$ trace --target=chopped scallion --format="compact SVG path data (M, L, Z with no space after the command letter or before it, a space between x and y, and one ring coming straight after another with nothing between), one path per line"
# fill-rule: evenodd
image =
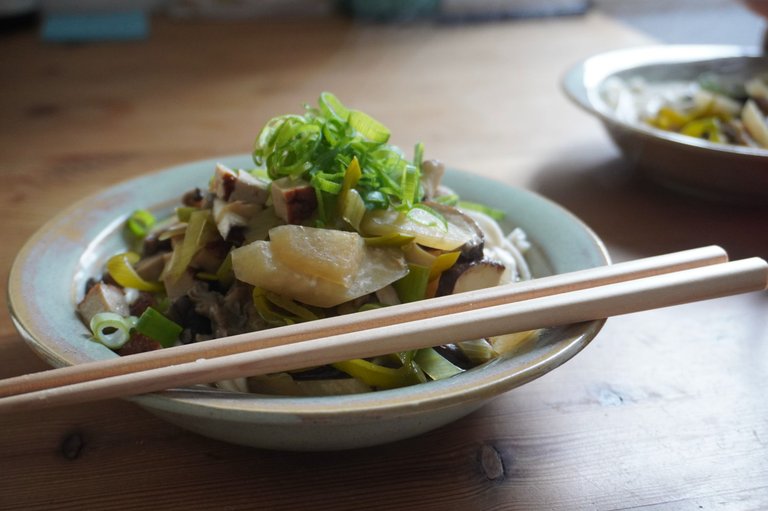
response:
M133 212L126 222L126 226L132 234L141 239L143 239L149 232L156 222L155 217L148 210L140 209Z
M169 319L152 307L148 307L139 318L135 326L136 331L158 342L165 348L172 346L178 338L179 335L183 330L181 326Z
M456 203L459 208L481 212L498 221L504 219L505 213L501 210L484 205L478 203L460 200Z
M164 286L158 282L149 282L143 279L136 271L133 266L140 259L139 255L133 252L125 252L111 257L106 264L106 269L110 276L122 287L136 289L140 291L159 292L164 290Z
M120 349L130 338L130 334L135 318L131 317L126 318L116 313L110 312L102 312L94 315L91 320L89 325L94 339L98 342L112 349Z

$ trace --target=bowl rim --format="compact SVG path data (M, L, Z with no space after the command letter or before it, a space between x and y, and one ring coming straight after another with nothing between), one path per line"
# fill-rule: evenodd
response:
M478 399L487 399L537 378L571 359L595 338L605 323L605 319L565 326L578 330L567 343L555 351L546 353L517 366L514 371L502 371L503 358L493 360L483 366L496 369L468 371L456 377L403 388L344 396L299 397L268 396L253 394L243 394L200 386L176 389L125 398L147 408L202 417L210 417L214 410L237 417L258 413L264 418L271 417L279 421L287 416L300 419L365 415L375 417L386 412L389 417L394 412L403 415L422 413L426 409L440 409ZM71 365L76 351L62 353L39 339L29 329L31 319L23 291L25 265L28 259L50 235L60 229L62 221L75 211L82 211L84 206L109 194L118 193L159 174L177 172L188 167L206 166L211 170L217 162L240 161L251 155L238 154L190 162L147 173L118 183L84 198L65 209L41 226L25 243L17 255L10 270L7 291L8 305L14 326L33 351L54 366ZM484 183L502 185L556 210L581 229L591 245L592 255L600 260L600 264L610 264L610 257L604 244L592 229L572 213L556 203L536 193L499 182L489 178L450 168L449 173L479 180ZM123 218L113 218L110 224L122 223ZM94 245L100 240L94 239L89 242Z
M596 54L583 59L567 70L562 77L560 83L561 89L572 102L603 122L620 128L646 138L656 139L670 144L681 145L693 150L725 154L747 158L762 158L768 156L768 148L749 147L717 143L664 130L640 123L628 122L615 116L613 111L598 100L599 90L606 79L620 72L652 65L671 65L732 59L750 59L765 60L768 64L768 58L759 48L751 46L705 44L652 44L613 50Z

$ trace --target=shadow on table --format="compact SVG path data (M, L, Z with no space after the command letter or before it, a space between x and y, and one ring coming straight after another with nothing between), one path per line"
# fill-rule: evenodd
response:
M593 229L611 249L630 252L631 256L638 257L714 244L724 247L733 259L756 256L768 258L768 205L745 205L718 203L670 190L647 180L632 172L621 158L613 158L591 165L576 161L569 162L564 158L557 158L549 165L539 171L531 189L557 202L579 217Z

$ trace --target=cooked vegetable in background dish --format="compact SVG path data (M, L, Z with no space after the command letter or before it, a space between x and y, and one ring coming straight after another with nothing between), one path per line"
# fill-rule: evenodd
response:
M389 130L365 113L346 108L334 95L323 92L316 108L307 107L304 115L285 115L270 119L256 139L253 169L233 169L217 164L207 188L185 191L174 216L158 221L150 211L137 211L127 219L125 233L131 250L108 259L102 279L90 281L77 311L93 333L93 339L124 355L195 342L498 285L531 277L522 254L528 247L524 233L517 229L505 236L496 222L501 213L479 204L464 202L440 183L445 167L436 160L423 161L423 145L417 144L411 159L389 142ZM215 383L228 390L287 395L330 395L393 388L450 377L511 350L536 337L536 332L525 332L360 360L347 360L326 366Z
M660 82L652 83L639 79L626 81L616 78L607 80L602 92L604 98L621 120L632 122L644 122L657 128L717 143L743 146L768 148L768 125L765 118L768 113L768 75L760 75L745 82L736 80L731 77L707 73L695 81Z

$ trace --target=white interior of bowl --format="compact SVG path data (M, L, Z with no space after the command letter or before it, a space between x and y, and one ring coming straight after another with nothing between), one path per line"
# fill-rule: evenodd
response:
M115 357L114 352L88 339L90 334L74 312L87 278L101 274L106 258L126 248L120 235L123 223L135 208L149 209L158 214L170 213L186 190L205 187L217 161L232 167L249 168L253 166L249 155L238 155L183 165L121 183L73 206L48 223L23 247L13 266L9 281L9 303L15 325L33 349L52 365L62 366ZM426 406L445 407L465 400L487 398L537 377L570 359L597 334L604 321L596 321L551 330L526 352L501 358L452 378L406 388L343 397L289 398L240 394L196 388L174 390L134 398L141 404L150 408L202 416L224 412L235 418L259 414L261 420L285 420L286 416L330 416L397 409L400 414L416 413ZM555 204L535 194L463 172L449 170L445 183L468 200L481 202L507 212L507 219L501 223L506 230L519 226L527 232L532 248L527 256L534 275L543 276L607 264L608 257L604 246L591 230L575 217Z

